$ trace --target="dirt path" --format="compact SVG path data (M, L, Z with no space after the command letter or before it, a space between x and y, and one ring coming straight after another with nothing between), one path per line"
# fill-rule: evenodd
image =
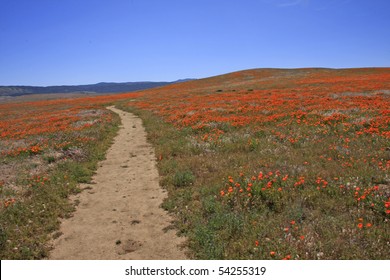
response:
M72 199L80 202L73 217L63 221L60 228L61 236L53 241L53 249L50 256L51 259L168 259L184 259L185 255L180 246L184 240L176 236L175 230L167 230L171 224L171 217L160 206L166 195L165 191L160 187L154 152L151 146L147 143L146 136L141 119L130 113L109 107L113 111L121 117L122 125L120 130L107 154L106 160L102 161L93 180L93 184L82 184L83 191Z

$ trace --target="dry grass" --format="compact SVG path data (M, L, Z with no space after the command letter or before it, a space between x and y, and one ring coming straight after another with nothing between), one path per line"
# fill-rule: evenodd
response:
M188 237L188 244L194 258L203 259L389 259L390 245L390 176L390 110L390 69L349 69L345 70L311 69L285 70L265 69L245 71L128 94L95 97L80 99L6 104L0 105L0 143L2 176L0 180L0 243L2 259L20 259L44 258L47 252L46 241L58 225L58 217L66 217L72 210L66 199L69 194L78 191L77 183L88 181L98 160L102 158L118 124L118 119L101 106L115 101L122 109L134 111L141 116L157 153L162 186L168 190L169 196L163 206L177 216L176 225L180 232Z
M55 103L46 102L5 104L1 106L1 115L0 122L3 128L1 146L0 177L0 259L41 259L46 257L49 249L47 242L51 239L49 235L59 227L59 218L69 216L74 207L67 199L69 195L80 191L77 183L89 181L96 167L97 161L103 159L105 151L114 135L119 122L119 118L98 105L93 105L94 109L90 109L91 105L87 103L68 101L59 101Z
M389 87L389 70L348 70L338 71L309 69L296 71L257 71L237 73L153 91L137 100L122 105L122 109L133 110L142 117L158 156L162 185L169 190L169 198L163 206L177 215L177 226L189 239L194 258L208 259L388 259L390 250L389 199L390 178L389 173L390 164L389 117L390 99L384 93ZM185 174L192 178L188 184L176 183Z

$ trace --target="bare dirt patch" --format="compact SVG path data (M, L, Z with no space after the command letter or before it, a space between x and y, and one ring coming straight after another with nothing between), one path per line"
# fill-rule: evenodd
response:
M62 234L52 241L53 249L50 255L50 259L186 259L185 254L181 247L184 240L178 237L174 230L163 230L172 225L172 218L160 206L167 194L159 185L159 178L153 149L146 140L146 133L140 119L132 114L110 107L110 109L120 115L122 122L122 126L111 147L108 151L106 160L102 161L93 180L93 184L83 184L80 189L86 189L71 199L77 204L76 211L72 217L63 221L59 230Z

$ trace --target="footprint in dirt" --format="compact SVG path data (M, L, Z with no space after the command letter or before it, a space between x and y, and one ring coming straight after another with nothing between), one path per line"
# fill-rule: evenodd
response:
M117 251L118 255L122 255L134 252L141 248L143 244L141 242L129 239L122 243L119 239L116 243L117 247L118 245Z
M139 220L132 220L131 223L131 225L136 225L141 223L141 221Z

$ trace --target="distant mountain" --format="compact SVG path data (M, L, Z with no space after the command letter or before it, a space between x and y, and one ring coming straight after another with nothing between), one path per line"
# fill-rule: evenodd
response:
M158 87L170 84L184 82L189 81L194 79L185 79L172 82L136 82L114 83L107 83L103 82L95 84L84 85L60 86L49 86L45 87L35 86L0 86L0 96L17 96L35 94L62 93L74 93L78 92L91 93L112 93L129 92L146 89Z
M180 83L194 80L196 79L186 78L188 79L180 79L172 83Z

